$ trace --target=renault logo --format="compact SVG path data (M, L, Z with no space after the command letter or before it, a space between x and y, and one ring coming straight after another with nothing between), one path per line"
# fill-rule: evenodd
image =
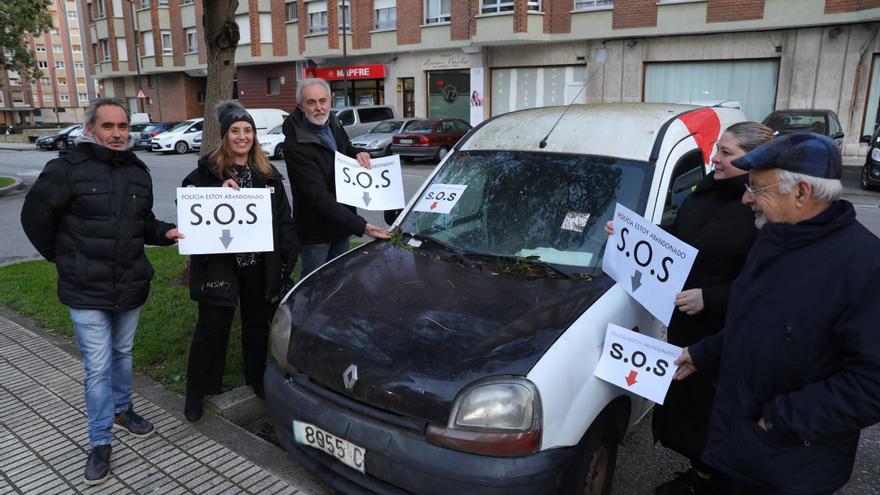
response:
M358 380L357 367L355 364L351 364L343 373L343 379L346 390L351 391L353 390Z

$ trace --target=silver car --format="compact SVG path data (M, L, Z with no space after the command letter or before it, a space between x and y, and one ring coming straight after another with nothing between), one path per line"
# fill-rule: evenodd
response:
M365 151L369 152L371 157L379 157L391 155L392 136L399 133L407 131L409 126L415 121L420 119L410 118L405 119L399 119L385 120L374 127L367 133L352 139L352 145Z

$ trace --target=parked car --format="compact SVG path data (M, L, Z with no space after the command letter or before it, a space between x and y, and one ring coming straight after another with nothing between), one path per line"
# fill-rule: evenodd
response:
M202 135L201 131L198 135L193 138L192 143L192 149L198 153L201 149L201 145L203 133Z
M284 119L288 116L288 112L279 109L269 108L259 108L255 109L247 109L247 111L255 121L257 137L261 137L283 123Z
M74 131L82 128L82 125L76 124L64 128L55 133L39 137L35 142L35 147L46 150L62 150L67 148L69 144L67 140L68 134Z
M866 135L862 137L861 141L868 144L868 150L861 174L860 184L863 189L868 190L880 187L880 126L872 135Z
M138 138L134 143L134 149L144 149L151 150L152 139L156 136L174 127L181 122L171 121L165 122L151 123L140 132Z
M439 161L443 159L448 152L472 127L461 119L445 118L443 119L422 119L410 124L406 132L394 135L391 150L393 154L399 154L403 160L410 160L416 158L433 158Z
M135 144L139 140L141 133L149 126L154 124L150 123L133 123L129 125L129 130L130 138Z
M399 134L407 131L410 125L418 119L394 119L384 121L375 126L367 133L359 136L351 140L352 145L367 152L373 157L380 157L392 154L391 150L392 138L395 134Z
M836 141L840 150L842 147L844 135L837 115L832 110L812 109L788 109L773 112L764 119L763 123L779 134L784 134L796 132L813 132L825 135Z
M203 118L196 118L181 122L172 128L153 137L151 144L152 151L173 152L180 154L186 153L192 150L193 138L201 136L203 122Z
M363 105L361 106L332 108L330 111L336 115L350 138L354 138L368 132L373 127L380 121L396 118L393 107L384 105Z
M285 137L282 131L282 125L279 124L272 129L267 133L258 137L259 142L262 149L271 159L283 159L283 145Z
M79 127L74 129L67 134L66 139L67 143L67 147L71 147L75 145L76 138L80 136L85 131L84 126L80 125Z
M652 402L594 377L609 322L659 339L665 336L664 327L600 269L607 242L603 229L618 202L656 223L677 213L678 191L689 191L708 171L712 145L727 126L746 119L738 108L646 103L575 105L561 118L563 107L544 107L499 115L481 124L458 144L421 187L394 225L395 239L371 241L336 258L301 280L282 300L271 325L271 357L264 379L267 408L279 441L292 456L343 492L439 494L610 494L618 443L649 410ZM416 211L424 199L453 205L443 209ZM574 230L560 226L573 214L587 222ZM460 194L440 194L430 187L455 186Z

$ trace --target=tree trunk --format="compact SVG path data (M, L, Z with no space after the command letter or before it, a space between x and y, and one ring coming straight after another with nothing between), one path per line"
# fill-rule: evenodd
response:
M240 37L239 29L235 21L235 12L238 6L238 0L203 0L203 22L207 60L207 83L201 155L206 155L219 146L219 124L217 120L215 108L216 104L232 97L233 81L235 69L235 53Z

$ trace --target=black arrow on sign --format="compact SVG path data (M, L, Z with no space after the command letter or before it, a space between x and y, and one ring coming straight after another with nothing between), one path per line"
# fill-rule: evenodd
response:
M635 292L642 284L640 280L641 280L642 274L640 271L636 270L632 276L631 279L632 287L632 291Z
M368 206L371 200L368 191L364 191L363 196L363 200L366 206Z
M225 249L227 249L233 238L230 233L230 229L224 229L222 232L222 237L221 235L220 239L223 244Z

